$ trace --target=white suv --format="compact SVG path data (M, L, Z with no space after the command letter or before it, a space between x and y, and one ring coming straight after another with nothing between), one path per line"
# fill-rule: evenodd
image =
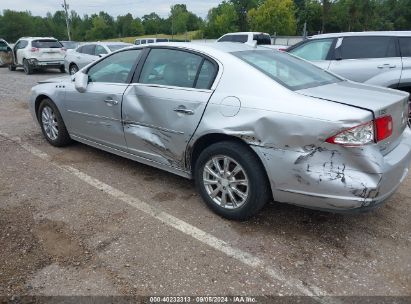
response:
M26 74L32 74L35 70L51 68L57 68L64 73L64 62L65 50L62 44L57 39L50 37L21 37L16 43L13 48L13 63L8 68L13 71L18 67L23 67Z

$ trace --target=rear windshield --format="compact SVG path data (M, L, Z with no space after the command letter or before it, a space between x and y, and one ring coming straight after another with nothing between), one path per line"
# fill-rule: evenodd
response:
M257 41L257 45L271 45L271 37L269 35L261 34L257 34L253 36L253 40Z
M113 52L129 46L130 45L107 45L108 48Z
M59 41L55 40L47 40L43 39L45 40L33 40L32 43L32 47L39 48L61 48L63 47L61 43Z
M311 64L285 53L279 52L254 50L256 51L244 51L231 53L235 56L239 58L265 74L280 84L292 90L299 90L339 82L343 80Z
M247 42L248 38L248 36L246 35L226 35L219 39L218 42L234 42L243 43Z

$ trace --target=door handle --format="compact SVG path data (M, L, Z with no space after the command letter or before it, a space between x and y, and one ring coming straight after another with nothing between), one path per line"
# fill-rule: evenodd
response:
M108 98L104 100L104 102L110 105L117 105L119 102L118 101L111 98Z
M175 112L187 115L193 115L194 113L194 111L190 110L183 106L179 106L179 107L174 109Z
M388 68L396 68L396 65L388 64L385 64L377 66L379 69Z

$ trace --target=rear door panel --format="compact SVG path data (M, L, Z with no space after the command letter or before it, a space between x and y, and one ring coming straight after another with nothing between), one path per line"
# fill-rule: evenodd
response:
M397 87L401 76L402 64L396 45L396 39L393 37L367 36L344 37L341 46L335 51L341 57L331 62L329 69L332 72L350 80L369 84L387 87Z

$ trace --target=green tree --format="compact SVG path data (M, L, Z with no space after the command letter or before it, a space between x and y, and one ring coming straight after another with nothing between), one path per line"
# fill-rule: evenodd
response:
M187 31L188 29L189 13L185 4L178 4L171 6L170 16L169 19L171 20L172 28L173 29L171 29L173 33L183 33Z
M262 3L263 3L263 0L231 0L229 1L233 4L237 14L237 24L240 31L247 31L249 28L247 17L249 10L256 8Z
M31 34L33 29L33 20L31 14L28 12L18 12L10 10L4 10L0 25L0 36L9 41L15 42L19 38L23 36L27 36Z
M224 1L216 7L211 9L208 13L208 21L204 28L204 36L207 38L217 38L224 34L228 32L234 32L239 31L238 22L238 16L234 5L230 2Z
M144 15L142 18L142 24L145 30L145 33L148 34L155 34L160 33L161 28L162 24L162 19L154 12L147 15Z
M275 33L279 35L295 35L297 26L295 16L295 9L294 4L292 0L267 0L256 9L251 9L248 14L248 18L250 27L252 31L260 31L267 32L271 34Z

